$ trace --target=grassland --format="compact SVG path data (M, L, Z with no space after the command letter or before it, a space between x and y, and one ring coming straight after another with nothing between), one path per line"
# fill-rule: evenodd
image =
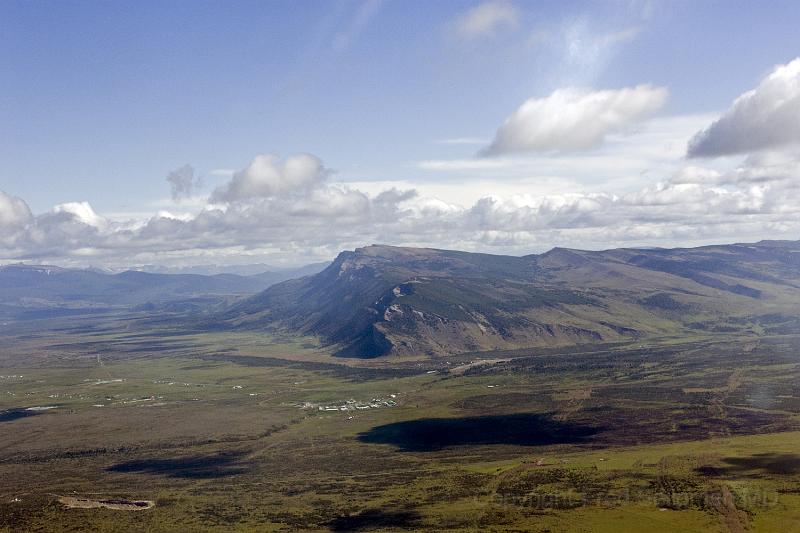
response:
M707 335L625 344L473 354L429 361L332 359L310 339L268 337L247 333L179 334L163 324L155 329L137 316L111 316L4 326L0 341L0 531L365 531L369 530L516 531L800 531L800 334ZM58 497L105 501L153 501L149 509L69 508ZM322 412L318 406L368 404L375 398L391 398L396 405Z

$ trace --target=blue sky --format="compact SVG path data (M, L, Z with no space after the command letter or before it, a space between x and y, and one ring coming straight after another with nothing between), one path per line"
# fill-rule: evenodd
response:
M553 222L543 239L544 205L555 195L637 194L694 166L677 147L731 109L733 100L800 55L800 6L797 2L645 1L579 2L354 1L199 2L2 2L0 11L0 192L26 203L31 218L5 216L27 232L0 248L0 259L47 259L69 263L128 263L214 260L241 261L243 255L286 262L329 256L336 248L382 238L397 244L441 245L515 254L561 242L583 247L680 243L691 231L620 232L615 238L597 238L604 226L581 221L584 233L558 234L562 222ZM251 230L225 226L228 241L196 235L199 214L213 210L208 200L261 154L276 154L278 163L297 154L314 154L325 177L314 186L361 192L368 199L337 214L330 207L343 205L317 189L293 190L290 214L298 235L292 240L270 238L272 232L284 233L289 219L259 221L276 225L256 242L236 236ZM550 144L549 137L497 150L492 158L476 157L524 102L572 89L591 94L646 85L665 92L635 93L648 101L616 125L603 124L599 138L581 146ZM469 212L485 197L508 203L508 209L537 208L537 218L508 227L493 223L455 237L453 208ZM794 138L774 150L759 149L703 159L705 170L724 175L767 155L794 169ZM412 208L400 201L385 209L401 212L393 221L375 221L373 199L391 189L418 192ZM159 212L177 224L182 241L198 239L194 248L142 236L142 227L157 225ZM57 246L34 235L52 229L54 214L89 227L87 236L60 226L56 234L74 240L70 246ZM188 163L193 169L191 194L173 201L166 175ZM413 231L411 220L435 203L443 226L436 235ZM712 241L761 236L752 219L746 231L720 229L702 237ZM294 218L301 212L316 216L320 227L342 229L328 240L307 238L303 231L316 232L313 222ZM378 229L360 233L349 228L360 208L371 214L360 222ZM275 212L274 189L255 193ZM652 155L667 143L675 146L669 154ZM566 92L566 105L575 106L577 95ZM613 92L603 102L630 98ZM518 121L538 120L544 118L523 113ZM640 154L634 162L620 155L629 151ZM762 234L774 234L775 228L764 222ZM732 216L718 227L737 225ZM542 114L556 104L547 99Z

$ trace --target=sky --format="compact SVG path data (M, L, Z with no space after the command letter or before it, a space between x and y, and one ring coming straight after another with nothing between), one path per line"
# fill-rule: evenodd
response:
M288 266L330 259L341 250L376 243L523 255L561 246L588 249L639 246L683 246L800 237L800 3L666 0L551 1L493 0L170 1L8 1L0 2L0 261L112 267L266 263Z

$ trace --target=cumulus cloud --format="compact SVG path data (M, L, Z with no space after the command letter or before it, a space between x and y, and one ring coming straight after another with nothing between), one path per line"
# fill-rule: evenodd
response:
M229 183L217 189L212 193L211 200L216 203L226 203L255 198L263 198L292 193L308 191L324 183L331 172L323 166L321 160L312 154L299 154L291 156L282 161L277 155L271 154L257 155L246 168L235 173Z
M635 87L612 90L593 91L575 88L560 89L543 98L532 98L523 103L504 123L498 130L491 144L480 153L485 156L494 156L511 153L585 150L599 146L608 134L621 131L650 115L662 106L667 99L668 91L664 88L647 85L640 85Z
M13 251L18 247L18 242L26 230L33 223L34 218L26 202L19 198L0 191L0 258L2 258L2 253L4 248L9 251Z
M106 224L105 219L97 214L88 202L70 202L57 205L53 208L54 215L63 215L74 221L89 226L100 227Z
M184 199L192 196L196 188L200 187L201 183L200 177L195 175L195 168L188 164L174 170L167 175L166 180L170 184L171 192L171 196L174 201L179 202Z
M459 17L456 22L456 32L461 38L469 39L491 34L503 28L513 28L517 26L519 21L519 11L510 3L503 0L492 0L480 4L468 10Z
M778 148L794 144L800 144L800 57L785 65L778 66L754 89L743 94L736 99L733 104L720 118L705 129L697 133L689 142L687 156L692 157L714 157L747 153Z
M28 224L33 217L27 203L17 197L9 195L0 190L0 230L6 230L19 227Z

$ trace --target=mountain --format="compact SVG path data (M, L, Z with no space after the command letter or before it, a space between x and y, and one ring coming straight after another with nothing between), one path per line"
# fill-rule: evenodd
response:
M264 279L273 279L277 282L318 273L330 264L329 262L321 262L290 268L278 267L262 263L235 265L204 264L181 267L171 267L160 265L146 265L135 269L146 272L160 274L195 274L207 276L221 274L233 274L241 276L258 276Z
M689 249L622 249L603 251L586 251L557 248L544 254L519 257L375 245L341 253L331 265L316 275L280 283L227 309L219 318L228 326L247 329L286 329L298 333L316 335L337 348L337 355L361 357L421 354L439 356L453 353L605 341L617 341L663 335L684 335L699 331L735 332L798 327L800 311L800 242L768 241L751 244L720 245Z
M44 316L43 311L59 314L95 309L140 307L144 309L199 310L221 301L223 296L255 294L275 283L289 279L302 271L267 272L252 276L244 276L229 274L206 275L190 274L159 274L136 271L126 271L114 274L94 269L72 269L49 266L16 264L0 266L0 315L8 317Z
M329 261L305 265L295 268L275 268L254 274L248 274L247 276L252 279L258 280L268 286L284 281L298 278L319 273L330 265Z

